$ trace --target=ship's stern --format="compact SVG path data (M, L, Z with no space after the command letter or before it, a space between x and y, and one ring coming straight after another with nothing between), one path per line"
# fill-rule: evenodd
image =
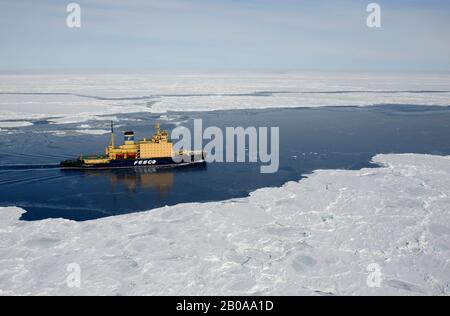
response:
M60 168L79 168L83 166L83 162L79 159L75 159L71 160L67 160L60 162Z

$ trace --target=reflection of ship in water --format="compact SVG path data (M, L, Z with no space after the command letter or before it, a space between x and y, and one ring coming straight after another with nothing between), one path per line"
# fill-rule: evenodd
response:
M112 173L110 177L111 183L114 187L120 184L124 185L128 191L135 192L137 188L144 189L149 188L154 189L157 194L162 197L166 195L170 190L173 185L173 181L174 175L170 170L162 171L157 171L153 168L137 168L132 172L121 172L113 174Z
M159 198L162 198L168 195L174 183L175 172L180 172L185 169L197 169L199 170L206 169L206 165L199 165L195 166L194 165L176 169L171 168L163 169L158 169L154 167L144 167L129 169L125 169L97 171L85 171L88 176L100 177L103 176L108 178L113 189L123 187L130 193L135 193L141 190L149 189L156 193Z

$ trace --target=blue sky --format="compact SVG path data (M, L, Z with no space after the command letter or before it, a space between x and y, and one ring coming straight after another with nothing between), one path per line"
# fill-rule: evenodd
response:
M66 5L73 1L53 0L0 0L0 71L91 71L202 70L299 71L306 70L335 71L450 71L450 1L432 1L403 0L377 1L382 7L382 29L369 29L366 24L366 5L373 1L350 0L331 1L297 0L129 0L104 0L76 1L82 7L82 26L79 30L66 27Z

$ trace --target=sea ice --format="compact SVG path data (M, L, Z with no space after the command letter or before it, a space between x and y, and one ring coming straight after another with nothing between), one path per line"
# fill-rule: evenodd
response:
M61 124L83 122L106 115L141 112L164 113L171 111L201 111L295 107L341 106L365 106L383 104L403 104L450 106L450 74L412 74L316 73L236 73L172 74L156 73L149 74L30 75L0 75L0 121L44 119Z
M182 204L150 211L83 222L54 219L32 222L17 220L24 211L14 207L0 208L0 293L6 294L83 294L132 295L151 294L174 295L245 295L249 294L312 295L423 295L450 295L450 157L412 154L376 155L373 160L383 166L379 168L356 170L319 170L298 182L289 182L279 188L264 188L251 193L249 197L219 202ZM74 264L80 267L80 287L68 287L67 279L72 272L66 269ZM380 283L369 282L371 275L367 268L375 265L380 267Z
M0 121L0 128L13 128L24 127L33 125L33 123L25 121Z
M77 133L92 135L101 135L105 134L110 133L110 130L92 129L81 129L76 131L79 132Z

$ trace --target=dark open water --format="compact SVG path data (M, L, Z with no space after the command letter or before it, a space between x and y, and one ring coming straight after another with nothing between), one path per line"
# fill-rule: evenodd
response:
M164 128L170 130L180 121L184 126L191 127L193 118L203 118L203 127L216 126L223 128L227 126L280 126L280 170L274 174L259 174L260 165L256 163L212 163L203 168L172 169L159 171L147 170L94 171L86 172L62 171L51 166L61 160L85 154L102 152L109 141L109 135L70 135L70 131L79 128L79 124L54 125L42 120L16 134L0 133L0 206L18 206L27 210L22 220L36 220L55 217L77 220L83 220L141 211L176 203L214 201L247 196L250 192L262 187L279 186L290 180L296 180L316 169L359 169L363 167L376 167L370 164L370 158L379 153L423 153L445 155L450 155L450 107L386 106L373 107L321 108L314 109L308 108L265 110L225 111L202 113L168 113L169 120L161 120L159 115L145 113L121 116L117 124L122 126L122 130L134 130L138 139L153 134L153 124L159 120ZM109 121L97 122L87 122L97 128L108 129ZM69 132L67 136L55 136L56 130Z

